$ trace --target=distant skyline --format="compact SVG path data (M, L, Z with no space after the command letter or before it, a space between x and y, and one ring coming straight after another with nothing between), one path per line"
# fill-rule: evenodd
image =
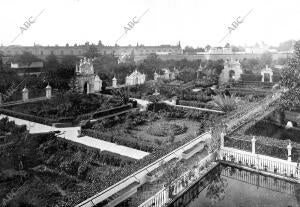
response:
M253 45L257 42L264 42L269 45L276 46L280 43L291 39L298 40L300 36L300 29L297 25L300 15L300 0L228 0L224 1L220 0L113 0L106 1L88 0L0 0L0 22L1 26L0 39L0 44L5 46L16 45L31 46L35 43L45 46L83 44L87 42L97 44L100 39L104 45L114 46L117 40L119 46L142 44L148 46L162 45L166 44L175 45L180 41L182 46L203 47L208 44L212 46L223 46L227 43L238 46ZM227 34L234 21L240 20L251 10L250 14L220 43L221 39ZM138 23L132 24L136 19ZM126 31L124 27L131 29Z

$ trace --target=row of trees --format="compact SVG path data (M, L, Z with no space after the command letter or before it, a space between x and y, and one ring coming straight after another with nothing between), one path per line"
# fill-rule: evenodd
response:
M84 55L89 58L93 58L94 70L106 84L110 85L113 77L115 76L120 84L124 83L126 76L137 68L141 72L146 74L149 79L153 79L154 72L162 73L161 68L179 69L181 73L179 77L185 82L187 82L195 79L196 75L196 71L199 67L200 63L203 68L203 70L208 76L217 78L223 69L223 60L189 60L185 59L177 60L162 60L155 53L151 54L145 59L138 64L134 62L134 54L131 54L124 63L118 63L118 58L113 54L100 54L96 46L94 45L90 45L87 51ZM46 83L50 83L52 87L66 90L70 89L70 80L74 77L75 65L79 62L79 58L73 55L64 56L60 59L54 55L48 55L44 61L44 72L41 80ZM8 71L10 62L16 62L27 65L33 62L42 60L28 52L24 52L23 54L11 57L7 64L0 64L5 69L0 71L3 75L2 77L10 76L10 78L0 81L0 92L8 89L6 88L1 85L7 85L7 81L9 82L16 81L17 77L15 77ZM252 70L257 71L266 66L264 65L272 65L273 61L271 53L266 53L257 59L245 59L241 61L242 68L247 70L250 74ZM284 59L281 63L285 63Z

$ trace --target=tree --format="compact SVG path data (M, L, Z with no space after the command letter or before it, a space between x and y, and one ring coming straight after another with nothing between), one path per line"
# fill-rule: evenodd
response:
M25 65L29 65L33 62L42 61L39 58L29 52L24 52L20 55L17 55L13 56L12 61L13 62Z
M162 68L162 61L159 57L158 59L158 55L154 53L152 53L148 55L146 59L142 60L144 61L139 65L138 66L139 71L143 72L144 73L151 79L153 79L153 75L155 71L157 71Z
M279 44L278 49L278 51L288 51L292 49L296 41L294 40L289 40L284 42L283 42Z
M289 109L289 110L295 107L295 106L299 106L300 102L300 41L297 41L294 46L294 56L288 60L288 65L287 67L283 69L281 76L282 76L281 85L282 86L288 89L288 91L282 95L281 99L280 100L280 105L282 108Z
M262 54L260 58L260 63L261 67L265 67L266 65L270 66L271 65L273 60L272 55L270 52L266 52Z
M59 67L59 63L56 55L52 54L51 54L47 56L46 55L45 69L57 69Z
M211 47L210 45L206 45L205 48L206 51L208 51L212 48Z
M251 71L259 71L257 70L261 69L260 67L260 63L259 59L252 58L248 59L246 58L242 60L241 63L241 67L244 69Z
M93 58L98 57L99 53L98 55L98 48L93 44L89 46L87 52L85 54L86 57L89 58Z
M77 57L73 55L67 55L63 57L61 61L61 67L65 69L75 69L76 65L76 64L79 60L78 57Z
M3 59L4 55L3 51L0 50L0 70L3 70Z

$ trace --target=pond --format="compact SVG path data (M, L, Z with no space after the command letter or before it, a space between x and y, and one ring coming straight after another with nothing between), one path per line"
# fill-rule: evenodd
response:
M296 207L300 206L300 188L298 184L271 177L249 171L231 167L226 165L220 164L180 196L173 200L169 207L204 207L208 206L213 207L252 207L256 206L273 207Z

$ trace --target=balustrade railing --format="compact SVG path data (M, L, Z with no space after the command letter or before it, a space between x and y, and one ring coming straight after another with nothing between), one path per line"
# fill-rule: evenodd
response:
M290 162L283 160L270 157L262 155L249 153L247 152L225 147L220 150L220 158L221 160L252 168L258 171L263 171L284 176L291 178L300 180L300 168L299 164Z
M200 178L204 175L206 171L204 170L206 165L211 162L214 161L215 157L214 153L212 153L198 163L197 167L190 170L186 172L178 178L172 182L169 186L165 187L149 199L140 205L138 206L141 207L159 207L163 206L169 202L179 194L191 186L191 184L198 180Z

